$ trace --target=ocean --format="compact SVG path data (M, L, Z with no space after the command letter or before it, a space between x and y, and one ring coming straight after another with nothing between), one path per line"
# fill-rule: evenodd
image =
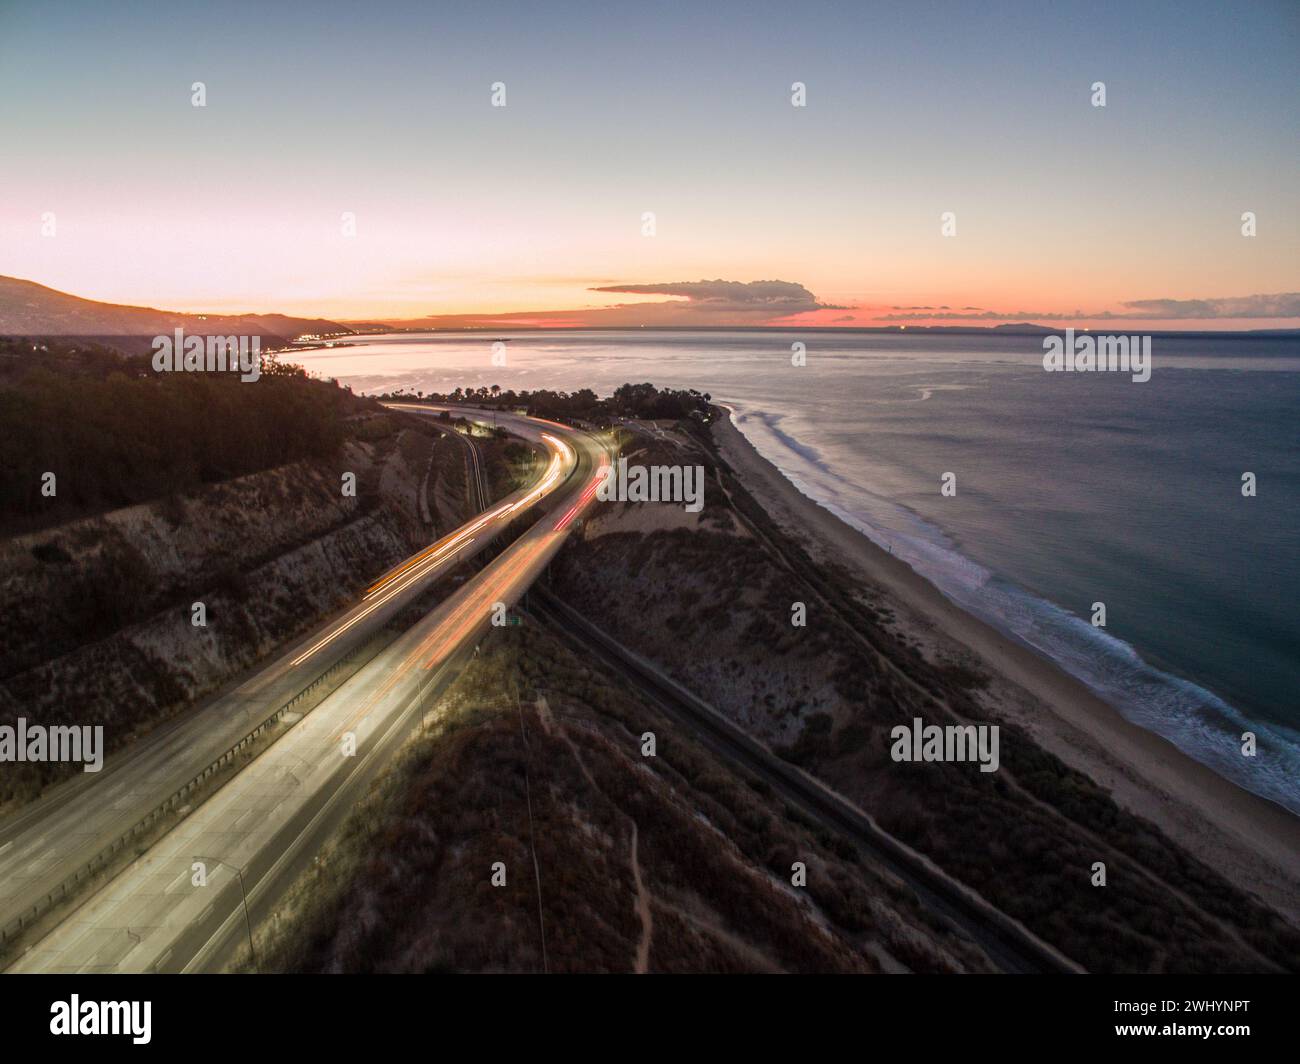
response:
M1125 714L1243 787L1300 812L1300 340L1268 337L1154 336L1151 380L1136 384L1128 373L1046 373L1040 337L1007 335L909 335L835 332L660 332L612 331L389 336L293 357L314 374L336 378L357 391L439 391L493 384L515 389L590 387L604 396L626 380L700 390L732 408L739 429L802 491L904 559L960 605L1059 663ZM1257 734L1258 756L1242 757L1241 734ZM505 338L506 366L492 365L493 340ZM790 364L795 342L806 346L806 366ZM1106 628L1091 624L1095 603L1105 603ZM955 495L940 492L943 474L955 473ZM1246 472L1256 475L1256 496L1241 493Z

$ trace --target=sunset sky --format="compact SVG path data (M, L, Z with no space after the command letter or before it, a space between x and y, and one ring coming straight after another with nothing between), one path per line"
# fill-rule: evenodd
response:
M348 319L414 318L549 324L988 324L1025 320L1099 324L1107 313L1155 327L1256 328L1300 325L1299 100L1300 5L1090 4L1073 15L1029 5L866 4L839 11L813 4L322 4L308 5L0 3L0 271L92 299L191 311L274 311ZM794 81L807 83L807 107L790 105ZM1255 212L1259 235L1242 237L1242 212ZM1106 82L1107 107L1090 105L1094 81ZM206 83L207 107L190 105L194 81ZM507 107L490 106L493 82L505 83ZM944 211L956 213L956 236L940 235ZM44 212L55 213L57 235L41 235ZM355 213L356 236L342 235L342 213ZM655 236L642 235L645 211L655 212Z

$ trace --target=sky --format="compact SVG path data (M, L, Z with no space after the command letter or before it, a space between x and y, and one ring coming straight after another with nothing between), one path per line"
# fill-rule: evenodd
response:
M1293 2L1017 4L439 3L0 3L0 272L97 300L196 312L278 312L343 319L554 325L992 325L1023 320L1092 326L1133 321L1151 329L1300 327L1300 5ZM1094 106L1094 82L1105 83L1106 107ZM794 83L805 85L805 107L792 106ZM1244 212L1254 213L1255 236L1242 235ZM194 82L204 83L205 107L193 106Z

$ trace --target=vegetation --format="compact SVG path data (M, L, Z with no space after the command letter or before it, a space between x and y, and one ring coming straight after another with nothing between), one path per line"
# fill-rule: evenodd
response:
M780 752L869 810L878 822L1092 971L1259 971L1272 964L1294 969L1300 954L1300 935L1284 920L1167 839L1155 826L1123 810L1102 788L1038 746L1027 733L976 698L986 679L968 669L933 665L899 637L871 602L874 594L848 574L817 563L767 515L711 447L708 430L687 420L681 425L698 445L673 460L702 462L722 486L705 509L736 515L747 535L723 534L730 522L701 522L697 529L592 534L559 557L551 572L557 591L626 645L661 664L685 685L781 747ZM993 775L949 765L898 765L889 758L889 729L916 716L935 723L993 722L1001 725L1001 769ZM809 627L795 631L789 623L790 602L808 602ZM1104 891L1089 885L1092 862L1106 862L1110 883ZM662 442L642 436L643 461L663 461Z
M446 394L417 392L413 398L425 401L501 410L524 410L534 416L563 421L582 421L604 426L620 418L647 419L681 419L697 414L703 417L709 412L710 395L691 389L684 390L660 389L649 383L636 384L624 383L607 399L600 399L590 388L571 392L549 390L523 391L503 390L498 386L456 389ZM413 396L398 392L383 398L409 400Z
M0 473L4 531L25 531L105 510L177 494L203 485L279 466L300 459L326 457L336 452L345 436L345 419L361 402L335 384L309 380L300 368L269 362L258 381L243 384L234 374L152 373L146 360L130 360L92 350L82 363L56 358L4 376L0 392L0 446L5 457ZM56 496L41 493L46 473L55 474ZM9 354L18 341L5 341Z
M16 375L19 387L0 388L4 438L18 433L7 413L23 414L30 436L36 416L13 404L27 398L41 411L90 395L100 451L82 455L70 474L57 464L58 497L43 500L51 511L21 518L6 508L8 530L42 529L0 539L5 581L0 601L0 724L20 716L47 725L103 725L110 753L220 687L356 596L377 575L470 517L465 447L437 431L431 419L391 413L292 371L274 370L250 385L183 374L162 379L122 371L130 361L113 356L101 366L75 361ZM212 454L207 475L236 477L177 491L186 467L113 469L117 487L91 498L65 499L89 469L98 478L105 464L130 456L142 437L138 424L105 404L105 396L119 394L167 408L168 400L215 396L220 403L243 398L250 425L283 436L256 454L260 461L222 455L214 435L223 416L239 432L238 409L199 410L203 434L188 455ZM70 763L42 762L10 767L0 785L0 805L27 801L75 769ZM291 436L320 426L315 443L327 452L334 438L346 439L336 453L291 460L241 476L239 470L309 449ZM138 504L127 513L85 513L96 502L105 508L119 500ZM357 473L356 498L340 494L342 470ZM488 474L506 475L516 467L485 454ZM190 621L193 602L205 604L207 626L196 628ZM145 439L159 465L172 456L159 441ZM37 471L47 467L19 449L17 456ZM173 424L175 412L166 408L158 415ZM228 449L238 453L241 441L232 435Z
M631 971L642 947L649 971L762 971L855 972L879 970L882 956L917 971L983 970L979 954L930 921L907 892L872 872L770 796L770 788L731 769L611 678L580 661L543 629L525 627L500 630L431 714L431 729L413 740L262 929L258 951L261 971ZM807 892L788 887L791 864L798 859L809 867ZM657 757L641 757L639 735L649 729L661 738ZM506 867L506 884L492 887L489 878L497 860Z

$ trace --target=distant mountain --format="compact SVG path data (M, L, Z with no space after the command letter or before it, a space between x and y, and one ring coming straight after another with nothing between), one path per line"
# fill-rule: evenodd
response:
M1029 334L1049 334L1062 331L1062 328L1054 328L1026 322L1027 323L1006 323L995 326L991 331L1002 333Z
M356 321L350 319L342 323L354 333L367 335L389 333L401 331L401 329L393 325L379 322Z
M0 336L80 337L133 355L151 350L152 337L182 328L189 335L233 335L260 336L263 349L284 345L301 335L343 334L354 331L339 323L324 319L299 318L278 314L201 315L98 302L70 295L27 280L0 276Z

